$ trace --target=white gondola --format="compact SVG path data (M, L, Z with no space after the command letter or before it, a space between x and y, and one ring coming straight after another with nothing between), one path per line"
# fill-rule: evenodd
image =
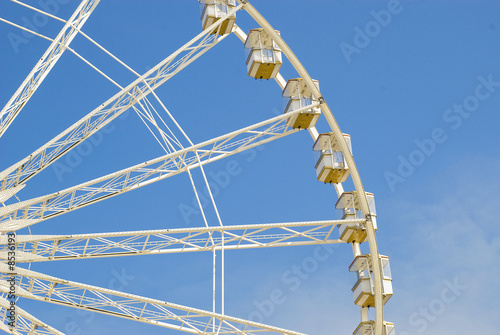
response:
M199 0L201 8L201 17L203 30L204 30L217 21L223 16L227 14L236 7L236 0ZM236 17L236 13L234 13L226 19L219 27L219 28L211 32L211 34L216 34L223 35L231 33L233 28Z
M350 192L345 192L341 195L336 204L335 207L343 211L343 215L342 219L348 220L351 219L366 219L362 214L358 196L356 191L352 191ZM339 229L340 239L346 242L351 243L355 242L360 243L364 242L367 235L366 230L362 224L340 224ZM371 193L366 192L370 212L370 216L375 230L377 229L376 214L374 195Z
M375 322L373 321L364 321L366 322L361 322L354 332L353 331L353 335L375 335ZM396 335L396 333L394 323L384 321L383 326L383 334L381 335Z
M326 183L338 183L346 181L349 175L348 167L343 154L338 143L335 138L333 133L324 133L319 135L313 147L316 163L315 168L318 181ZM344 139L351 152L351 142L350 135L343 134Z
M268 33L262 28L249 30L250 31L245 42L246 58L247 71L249 76L258 79L268 79L276 77L282 64L282 57L281 50Z
M374 307L375 303L374 286L373 270L371 262L372 261L371 256L367 254L368 255L361 255L356 257L349 267L349 271L354 275L355 282L352 289L355 304L361 307ZM388 257L380 255L380 261L382 270L383 290L383 302L385 304L393 296L392 279Z
M319 83L312 79L289 47L277 35L265 18L247 0L199 0L203 31L158 63L146 72L99 104L88 114L46 143L45 138L50 135L51 127L37 127L37 134L27 132L5 137L5 133L16 118L49 75L53 84L61 79L64 85L67 81L65 66L50 74L65 50L73 50L70 46L100 1L82 0L71 16L65 17L63 26L55 38L20 85L16 86L17 76L3 76L8 91L15 92L0 112L0 139L7 140L3 145L16 151L19 138L29 137L29 143L44 140L34 152L9 163L8 157L2 157L4 164L0 176L0 229L4 259L10 251L17 248L16 263L29 263L26 267L17 266L13 279L12 268L6 264L0 265L0 279L5 283L15 280L18 294L29 307L29 299L55 305L63 305L113 316L117 321L107 325L108 333L122 333L117 329L120 318L189 333L203 333L220 334L236 333L241 334L257 333L298 334L294 331L263 324L250 320L229 316L225 312L225 279L234 275L226 275L225 254L234 250L280 247L293 248L308 245L315 248L314 258L306 257L314 263L301 262L307 273L329 256L330 249L319 249L338 241L332 225L352 223L345 221L330 221L327 216L321 221L303 221L300 217L314 216L318 193L308 193L298 187L289 199L310 199L311 203L301 203L295 222L263 223L257 218L253 224L228 226L223 225L205 173L201 170L206 186L200 189L200 169L207 164L231 157L249 148L261 149L270 142L284 138L300 147L303 142L300 138L290 139L299 128L308 128L313 139L319 135L314 126L320 114L326 113L322 127L335 132L337 143L346 149L343 157L333 141L323 150L319 143L318 178L323 181L344 180L349 173L353 178L346 186L362 191L358 172L350 157L338 124L326 102L317 88ZM91 232L87 229L61 234L47 230L44 235L32 236L29 227L53 218L183 173L183 179L190 178L191 184L200 208L209 201L205 197L200 200L198 192L209 191L213 209L207 218L213 221L215 213L220 224L216 227L199 227L198 221L191 227L156 229L143 230L143 223L123 215L126 226L137 226L133 231ZM137 110L154 137L166 152L141 164L130 166L58 191L33 188L18 196L28 181L40 174L38 185L51 185L44 170L67 154L66 158L78 153L103 126L117 118L130 108ZM168 271L157 272L161 285L153 290L160 300L124 293L120 287L113 290L104 287L92 286L30 270L30 262L49 262L67 259L80 260L101 258L122 257L136 255L173 254L184 255L199 254L194 263L184 259L185 267L177 268L175 263ZM249 15L240 22L255 28L266 27L249 32L260 36L253 41L249 36L247 62L249 75L260 78L274 77L286 100L285 114L279 119L268 116L264 120L256 112L250 126L246 121L237 119L248 110L235 113L233 118L227 119L228 111L220 110L222 100L229 95L235 95L230 104L229 114L256 97L245 87L237 86L237 81L230 81L233 87L224 90L216 83L223 80L222 73L232 75L228 66L213 63L213 59L232 61L229 44L236 44L236 38L245 41L244 34L235 22L237 8ZM211 292L190 292L186 300L198 302L202 307L210 303L201 298L211 296L213 309L209 310L197 309L164 301L162 291L174 290L176 281L164 282L163 277L179 273L200 262L208 271L206 280L211 279ZM180 113L170 113L162 102L162 96L173 96L159 87L179 73L187 74L188 80L194 81L196 85L187 84L179 88L184 94L177 97L182 108L186 101L202 103L203 107L192 106L190 115L180 115L182 119L194 123L184 128L195 132L193 137L204 142L193 143L173 116ZM144 189L121 204L133 211L137 201L149 201L152 206L147 206L163 221L175 221L178 213L168 213L162 205L161 196L153 189ZM63 334L29 313L18 310L18 328L3 326L7 333ZM355 335L366 335L373 332L373 323L367 322L372 314L376 315L377 327L387 329L388 323L383 323L383 308L378 303L375 312L366 307L361 307L361 324ZM162 5L150 9L161 14L172 14L172 20L189 19L189 12L179 8L171 6L185 1L149 1L146 6ZM161 54L172 48L165 37L166 29L160 29L168 18L164 16L157 27L140 33L163 41L154 45ZM115 224L99 213L104 208L102 202L96 213L82 217L81 222L91 221L98 230L124 225ZM304 30L297 20L296 6L281 1L278 7L291 10L281 16L296 28ZM203 64L184 70L188 65L221 44L227 47ZM287 58L290 71L295 70L299 79L284 80L279 73L283 56ZM216 131L217 137L212 136L210 120L225 119L230 132ZM325 52L309 45L311 40L302 35L294 44L300 43L313 55L322 56ZM280 188L279 180L257 180L249 188ZM109 31L101 30L102 36L116 39L123 50L116 50L119 54L129 48L129 40L120 36L109 36ZM48 100L57 100L61 96L57 86L49 83L49 87L42 89ZM343 206L344 218L356 217L358 209L355 195L352 204ZM130 155L138 155L142 162L141 148L150 148L141 134L137 140L140 145L127 151ZM93 90L75 90L75 94L67 97L76 103L83 93L92 105ZM245 220L262 199L251 200L239 216ZM115 85L116 83L103 72L113 71L114 63L99 70L83 57L79 57ZM172 25L174 38L186 32L191 35L191 28L176 23ZM110 10L111 17L101 16L105 23L122 19L122 11ZM171 197L184 196L182 186L174 181ZM25 64L9 63L7 56L3 64L15 70L27 70ZM368 229L371 251L377 251L377 243L373 231ZM219 77L202 78L204 73L217 65ZM230 172L238 170L234 160L222 162ZM130 29L140 29L144 24L130 20L126 22ZM368 247L354 244L352 249L355 257ZM80 76L89 80L94 74L88 75L77 69L70 77ZM170 119L165 122L154 106L161 106ZM266 177L269 169L265 167L252 170ZM5 314L12 303L0 298ZM234 32L236 36L232 42L218 43ZM52 321L60 324L59 310L54 310ZM3 18L5 10L0 13L0 19L14 27L23 28ZM376 272L377 288L382 290L380 279L383 273ZM45 20L48 14L33 7L42 16L39 20ZM282 164L289 166L301 162L286 160ZM153 95L156 101L151 105L147 99L147 95ZM110 1L111 5L124 6L126 2ZM335 190L342 194L343 185L335 184ZM376 331L378 335L394 335L388 331ZM26 52L36 51L38 47L32 44ZM231 177L225 171L214 175L219 182L221 173ZM58 272L63 275L67 272L73 277L69 268ZM147 63L156 59L153 54L144 54L150 58ZM131 136L118 136L117 141L126 140ZM236 195L249 193L243 187ZM93 43L104 52L111 55L105 48ZM360 200L366 200L364 193L359 193ZM164 261L149 268L162 267ZM244 128L237 127L241 120L245 124ZM187 140L175 138L181 133ZM367 210L363 213L368 220L370 216ZM212 251L212 257L206 257L207 251ZM117 152L110 150L114 160ZM271 1L260 4L269 7ZM226 207L232 207L231 198ZM115 202L108 210L120 204ZM299 310L296 317L303 317ZM12 1L24 6L24 2ZM340 330L340 324L332 327ZM277 195L288 191L282 189ZM113 56L117 63L124 64ZM331 177L330 172L339 174ZM236 282L234 288L242 285ZM229 125L233 120L237 125ZM345 158L350 164L347 168ZM282 50L274 43L278 42ZM91 83L86 87L96 86ZM100 268L101 275L105 268ZM325 311L324 315L332 315Z
M285 113L300 109L318 101L312 96L311 92L308 88L302 78L289 79L283 91L283 98L285 98L286 107L285 108ZM289 118L287 122L287 125L293 128L298 128L303 129L313 127L316 123L321 113L321 109L319 107L315 107L294 115ZM314 84L319 88L319 83L317 80L313 80Z

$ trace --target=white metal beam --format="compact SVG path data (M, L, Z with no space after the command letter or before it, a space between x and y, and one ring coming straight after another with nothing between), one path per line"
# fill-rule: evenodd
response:
M8 189L24 183L92 135L128 109L140 101L199 57L210 49L227 36L210 35L210 31L217 28L222 23L222 19L214 23L210 28L200 33L194 38L126 87L50 141L25 158L0 173L0 191ZM226 15L228 15L240 9L241 5Z
M11 305L9 301L3 297L0 297L0 329L12 334L21 335L46 335L51 334L60 335L64 335L63 333L41 321L22 309L18 306L15 306L15 311L16 317L14 327L10 327L11 319L8 317L10 316L9 309Z
M71 17L66 23L62 29L27 77L8 102L0 112L0 138L16 117L57 62L63 53L82 27L88 18L96 7L100 0L83 0Z
M16 231L20 229L45 220L77 209L119 194L127 192L200 166L277 139L298 131L290 128L286 125L286 119L296 113L300 113L317 105L316 103L286 114L280 115L253 125L201 143L110 174L58 192L16 203L0 208L0 232Z
M16 267L16 295L30 299L77 308L172 329L195 334L282 334L299 335L300 333L241 319L167 302L80 283L61 279L33 271ZM8 292L10 284L5 281L11 276L4 273L8 273L8 266L0 263L0 291ZM217 332L212 330L212 323L215 319Z
M364 220L333 220L329 221L318 221L224 226L136 231L104 233L65 235L16 235L16 263L53 261L60 260L128 256L137 255L151 255L173 253L243 249L341 243L346 243L330 235L337 224L354 224L364 223ZM0 237L0 259L7 263L8 244L6 234Z

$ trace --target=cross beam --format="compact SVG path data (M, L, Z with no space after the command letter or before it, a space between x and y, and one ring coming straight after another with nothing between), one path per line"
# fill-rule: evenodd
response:
M50 334L59 335L64 335L64 334L36 318L16 305L14 309L16 317L15 320L14 327L10 327L11 318L9 318L10 314L10 302L3 297L0 297L0 329L12 334L21 335L46 335Z
M4 207L0 207L0 232L16 231L20 229L91 204L164 179L211 162L215 161L285 136L298 131L287 126L285 119L296 113L300 113L317 105L316 103L292 112L275 117L224 135L183 149L102 177L81 184L58 192L12 204Z
M100 0L84 0L66 23L60 32L40 59L27 77L8 102L0 112L0 138L34 93L57 62L64 52L96 7Z
M108 257L116 257L138 255L151 255L173 253L259 248L341 243L346 243L331 236L333 230L339 224L363 224L365 220L332 220L328 221L319 221L284 223L260 224L188 228L139 231L68 235L16 235L16 263ZM3 234L0 238L0 258L7 262L8 254L7 236Z
M26 269L16 267L16 295L26 298L105 314L195 334L282 334L299 335L300 333L241 319L158 300L61 279ZM8 266L0 263L0 291L8 292L10 284L6 282L10 277Z
M202 32L190 41L112 97L50 141L25 158L0 173L0 196L7 190L14 187L18 187L37 174L62 156L127 110L139 102L152 92L222 40L227 36L210 35L210 32L217 28L225 20L223 18L216 22L208 29ZM234 8L227 16L240 9L242 5Z

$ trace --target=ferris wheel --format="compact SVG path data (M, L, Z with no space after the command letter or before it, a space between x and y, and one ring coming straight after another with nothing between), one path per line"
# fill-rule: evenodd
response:
M393 294L388 257L379 254L375 233L377 228L374 194L365 191L353 158L350 136L342 132L320 90L320 82L312 79L278 31L247 0L199 0L201 19L200 33L141 75L85 32L83 28L92 13L99 11L99 0L83 0L68 20L22 2L11 0L16 4L64 25L56 37L50 37L0 16L0 21L22 31L50 41L50 45L26 78L0 112L0 138L4 136L63 54L72 54L119 90L78 121L17 162L6 162L0 157L0 253L2 261L0 265L0 330L15 334L65 334L22 306L30 301L44 302L50 308L59 305L193 334L302 334L296 331L228 315L224 305L226 281L225 257L235 250L266 248L297 248L308 245L349 244L354 256L349 269L355 279L352 288L354 304L360 307L361 321L351 326L355 335L395 335L394 324L384 321L383 307ZM310 162L317 174L297 178L316 178L317 182L332 185L336 194L335 208L342 214L339 220L233 224L223 222L213 186L208 179L206 169L209 165L236 155L308 131L315 160ZM234 36L241 41L247 75L258 80L274 80L281 90L285 105L284 112L196 143L167 107L167 103L159 92L160 87L206 53ZM164 254L211 254L212 310L176 304L156 297L148 297L127 293L125 289L105 288L34 270L36 264L64 262L69 267L93 259L141 256L145 257ZM60 234L56 231L40 234L31 232L46 221L94 204L106 204L105 200L178 175L188 176L202 224L198 226L143 230L138 229L75 234ZM163 155L55 192L32 190L37 196L23 196L39 173L73 152L127 111L135 112L163 150ZM70 45L76 36L81 36L135 78L125 87ZM287 79L279 72L286 58L297 74ZM254 25L244 31L237 23L241 15ZM215 215L209 218L203 198L209 203ZM201 194L199 180L208 192ZM345 185L354 185L352 190L344 190ZM315 126L326 125L321 132Z

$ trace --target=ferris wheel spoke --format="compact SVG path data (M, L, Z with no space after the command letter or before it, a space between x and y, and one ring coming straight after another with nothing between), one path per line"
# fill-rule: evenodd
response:
M0 207L0 232L16 231L20 229L45 220L77 209L155 182L204 165L283 137L298 131L287 126L286 119L295 114L314 107L317 103L305 107L227 134L146 162L84 183L58 192L12 204L4 207Z
M366 222L364 220L332 220L328 221L318 221L260 224L171 229L123 232L68 235L16 235L16 263L111 257L117 257L139 255L152 255L173 253L196 252L277 247L345 243L345 242L331 236L333 229L340 224L353 225ZM7 263L8 246L5 235L0 241L0 259Z
M50 141L25 158L0 173L0 198L7 189L18 187L37 174L99 130L127 110L139 102L210 49L227 36L211 35L209 29L201 33L161 62L91 112ZM210 27L216 28L223 23L219 20Z
M218 323L218 334L254 334L263 333L296 334L300 333L241 319L167 302L80 283L61 279L33 271L17 267L16 294L21 297L95 312L117 317L196 334L216 334L210 330L214 320ZM7 274L0 274L0 290L5 292L9 290L5 279L11 276ZM8 266L0 264L1 273L8 272Z
M18 306L15 306L15 310L16 318L14 324L15 327L10 327L11 323L11 320L8 316L10 315L9 310L11 307L10 301L0 296L0 317L2 321L0 324L0 329L12 334L26 335L30 334L37 335L46 335L50 334L63 335L65 334L39 320L29 313L25 311Z
M54 66L68 46L77 34L79 30L84 24L98 4L100 0L83 0L71 17L67 22L33 69L5 106L0 112L0 137L4 134L7 129Z
M6 319L10 302L5 297L12 284L11 276L17 276L16 295L21 303L30 303L27 299L76 308L195 334L257 334L264 333L297 334L281 329L225 316L225 252L232 250L295 246L309 246L308 250L320 257L333 253L332 244L351 243L354 260L348 270L358 275L353 290L355 304L361 308L361 322L354 332L376 335L393 334L394 325L384 321L383 306L393 294L387 256L379 256L375 232L377 228L373 194L365 192L350 147L319 89L318 81L313 80L277 30L246 0L198 0L202 8L201 19L204 31L142 76L80 29L89 17L75 16L78 11L67 21L16 0L10 1L62 22L63 30L53 39L39 32L1 18L1 22L48 40L52 45L0 113L0 138L9 127L65 50L70 51L114 85L116 94L50 141L19 162L0 172L0 319L0 329L13 334L61 334L17 307L17 327L11 330ZM313 150L321 155L315 167L318 180L332 183L339 198L334 207L344 212L341 220L235 225L224 226L204 169L204 165L296 132L299 126L308 130L315 143ZM247 52L246 63L248 76L258 79L274 79L283 91L283 97L290 100L283 115L198 144L192 142L157 94L156 89L231 33L242 41ZM212 254L212 308L211 312L56 278L25 269L21 263L179 253L203 252ZM83 234L33 235L26 227L184 172L190 180L205 227ZM29 180L125 112L133 109L165 152L159 157L51 194L21 201L17 196ZM70 47L70 42L78 33L133 74L135 81L120 83L106 74L106 69L91 62ZM241 8L248 14L254 25L247 34L235 24L236 14ZM287 80L279 72L284 57L297 72L298 77ZM314 125L322 113L329 132L320 134ZM89 16L100 0L80 0L79 10L86 2ZM205 205L201 206L199 190L195 184L203 180L205 184ZM13 247L18 267L10 272ZM330 156L335 158L340 157L341 169L330 163ZM315 103L290 113L297 106L302 106L303 100ZM214 212L206 215L204 209L211 200ZM15 231L15 239L8 240L6 233ZM354 191L345 192L344 187L354 187ZM367 241L369 250L360 246ZM240 20L242 27L249 22ZM163 120L164 112L170 119ZM337 172L339 177L330 177Z

